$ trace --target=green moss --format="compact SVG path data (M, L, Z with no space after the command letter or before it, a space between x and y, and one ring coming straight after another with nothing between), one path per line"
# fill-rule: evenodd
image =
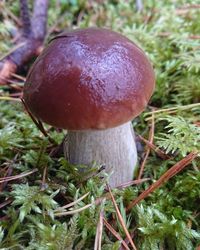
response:
M199 84L200 60L199 48L200 40L194 38L200 34L200 8L182 8L189 4L198 4L198 1L187 1L183 0L171 1L144 1L144 7L142 12L136 12L135 1L117 1L111 0L102 2L79 0L75 1L50 1L48 22L49 30L55 25L54 33L48 33L47 41L57 31L79 27L97 26L111 28L124 34L143 48L151 60L156 72L156 88L147 111L133 121L136 132L148 139L149 128L147 124L152 106L156 109L178 107L173 113L162 112L155 115L155 144L175 158L168 160L163 160L156 153L152 151L146 163L143 176L151 179L147 182L121 190L114 190L113 192L127 226L130 232L134 231L134 240L139 250L154 250L158 249L183 250L194 249L200 243L199 238L200 227L199 188L200 179L199 170L199 161L196 160L182 172L175 176L126 214L125 207L186 154L192 151L199 151L199 134L200 106L186 106L200 102ZM73 215L59 217L55 216L55 209L67 204L89 192L85 198L66 210L75 210L92 203L104 195L105 182L96 175L99 166L94 166L93 170L81 175L76 168L64 160L62 152L52 153L55 149L36 127L23 109L20 103L0 101L0 162L1 166L0 177L4 177L7 171L12 175L22 174L37 168L34 173L9 182L1 186L2 190L0 197L2 206L0 225L0 249L37 249L41 250L68 249L93 249L100 210L104 209L104 216L120 234L125 239L125 234L116 218L116 214L112 202L108 199L103 202L101 206L94 204L87 209ZM13 47L11 40L11 31L15 24L11 18L0 13L1 22L0 27L0 54L4 54ZM119 249L120 242L104 227L102 238L102 250ZM65 133L46 126L50 135L58 144L62 142ZM5 6L16 15L19 15L19 6L16 1L8 0ZM0 87L0 95L8 95L10 90L8 86ZM142 147L138 158L142 161L144 148ZM44 182L44 169L47 169L46 177Z

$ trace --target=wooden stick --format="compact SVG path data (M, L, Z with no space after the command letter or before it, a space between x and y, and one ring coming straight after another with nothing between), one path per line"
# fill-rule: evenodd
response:
M25 37L29 37L31 34L31 25L29 12L27 0L20 0L20 10L21 18L23 26L23 36Z

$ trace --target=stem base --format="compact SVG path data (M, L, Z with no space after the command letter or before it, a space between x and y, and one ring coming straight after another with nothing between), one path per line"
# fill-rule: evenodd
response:
M98 130L76 131L68 131L68 140L64 144L65 152L65 156L68 156L69 163L76 164L82 164L90 166L95 162L99 165L105 165L105 169L106 173L110 174L109 183L111 187L115 187L129 181L133 180L133 175L137 161L137 154L136 147L134 139L134 134L132 126L130 122L117 127L105 130Z

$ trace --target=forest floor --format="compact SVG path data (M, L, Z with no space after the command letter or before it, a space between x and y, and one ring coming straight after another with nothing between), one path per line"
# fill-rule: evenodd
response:
M147 108L133 123L137 138L139 160L134 182L129 186L118 189L108 190L105 179L98 177L98 166L83 175L78 172L76 166L72 166L65 160L62 150L58 150L66 132L44 125L49 136L45 136L27 113L20 99L26 75L34 59L26 63L0 86L0 233L0 249L55 250L67 249L102 250L128 249L149 250L189 250L200 249L200 185L200 163L199 159L200 145L200 5L198 0L184 0L144 1L141 11L136 10L135 1L112 0L104 1L65 0L59 1L51 0L48 9L48 25L45 43L56 34L66 29L81 28L95 26L106 27L123 34L140 46L151 60L156 76L156 86L155 91ZM9 0L0 2L0 61L10 54L15 46L21 25L19 1ZM31 12L33 1L29 1L29 8Z

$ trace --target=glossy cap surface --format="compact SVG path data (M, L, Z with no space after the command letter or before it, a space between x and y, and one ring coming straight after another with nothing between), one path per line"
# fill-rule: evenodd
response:
M155 83L154 73L151 65L144 53L138 46L125 37L115 32L106 29L92 28L77 30L69 32L64 32L52 39L48 46L37 59L33 65L28 75L24 88L24 99L26 104L32 113L39 119L47 123L56 127L72 130L93 129L104 129L114 127L122 124L134 118L144 110L152 94Z

